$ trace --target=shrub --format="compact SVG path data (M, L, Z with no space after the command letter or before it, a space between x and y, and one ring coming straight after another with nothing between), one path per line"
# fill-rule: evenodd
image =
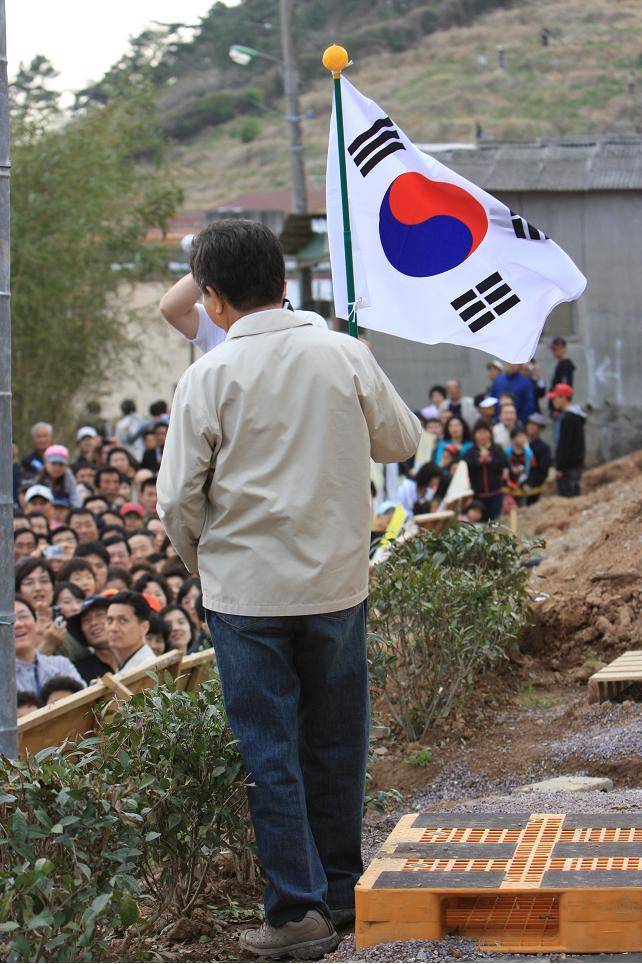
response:
M129 816L139 828L141 855L138 870L157 905L157 915L169 910L180 917L188 914L201 893L213 857L223 849L231 849L239 872L251 873L253 865L248 847L245 791L240 754L227 724L217 682L206 683L196 694L175 690L170 678L165 686L142 692L123 704L104 729L104 747L100 765L104 781L119 786Z
M135 898L140 890L134 874L140 855L137 833L123 814L117 786L110 788L95 778L95 740L87 741L84 754L70 756L53 749L44 750L28 760L15 762L0 757L0 934L10 940L9 960L88 961L102 957L115 930L139 918Z
M528 619L527 570L520 564L535 544L521 544L498 526L478 527L462 525L438 534L421 532L417 537L395 547L390 556L376 568L370 599L370 628L369 648L373 695L380 698L401 732L412 741L421 740L435 721L445 718L461 700L478 675L505 660L518 639Z
M170 676L164 684L132 697L104 724L103 733L63 749L46 749L25 761L13 762L0 757L0 937L10 941L10 960L90 961L108 956L108 941L139 921L138 897L153 898L155 912L141 925L148 928L167 910L174 916L188 915L200 895L214 856L229 849L239 877L255 873L239 752L228 728L217 683L204 684L197 694L176 691Z
M253 141L258 134L260 127L258 119L253 116L248 116L243 119L239 129L239 137L242 143L249 143Z

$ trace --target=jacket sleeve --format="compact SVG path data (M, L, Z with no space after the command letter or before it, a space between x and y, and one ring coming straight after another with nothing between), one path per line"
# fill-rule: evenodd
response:
M197 551L200 538L205 524L208 504L206 490L208 474L213 467L216 454L220 445L220 425L214 412L205 409L202 400L206 395L201 386L194 384L193 370L189 369L179 383L174 398L170 423L157 482L158 514L174 547L189 571L193 573L198 569Z
M399 396L392 384L376 362L369 349L362 347L368 357L362 356L366 366L363 379L358 378L359 399L367 423L370 439L372 460L379 463L399 462L412 457L417 450L421 435L421 424Z

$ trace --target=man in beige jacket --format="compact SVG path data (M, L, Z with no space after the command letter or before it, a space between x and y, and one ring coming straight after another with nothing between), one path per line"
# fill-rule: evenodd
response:
M248 795L260 858L268 881L265 896L266 924L241 936L242 948L263 957L304 959L333 950L338 941L334 923L345 923L354 913L354 886L362 870L360 845L369 718L365 627L370 523L370 456L378 462L404 461L415 453L421 428L364 345L349 336L318 329L305 314L282 309L285 281L284 258L276 236L260 223L231 219L209 225L193 241L190 266L210 318L227 333L225 341L190 367L177 387L158 483L158 510L174 546L190 571L200 574L228 716L248 771Z

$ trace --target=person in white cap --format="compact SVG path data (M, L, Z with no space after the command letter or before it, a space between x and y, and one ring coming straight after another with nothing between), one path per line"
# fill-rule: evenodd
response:
M74 464L75 468L88 465L95 465L96 461L95 453L96 447L96 441L99 437L97 431L91 426L85 425L78 429L76 435L76 439L78 446L78 455Z
M26 515L37 513L44 515L48 521L51 517L53 502L53 495L50 489L46 486L42 484L35 484L28 488L24 496L25 510Z

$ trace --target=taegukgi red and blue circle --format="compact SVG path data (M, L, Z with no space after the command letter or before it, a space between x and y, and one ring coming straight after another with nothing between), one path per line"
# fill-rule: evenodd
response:
M488 229L488 220L485 209L476 198L455 184L432 180L417 172L406 172L395 178L386 192L381 205L379 219L379 233L384 252L389 262L399 271L407 276L418 277L434 276L455 268L466 260L480 244Z

